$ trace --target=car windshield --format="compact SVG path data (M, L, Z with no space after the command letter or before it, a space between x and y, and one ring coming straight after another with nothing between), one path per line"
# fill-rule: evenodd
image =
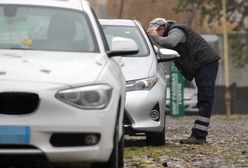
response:
M148 56L149 52L148 47L143 36L141 32L137 27L131 26L125 26L107 25L102 25L107 41L109 46L111 46L111 44L112 38L116 36L121 37L130 38L134 40L138 45L139 49L139 52L131 57L139 57Z
M96 41L91 25L87 16L85 13L67 9L60 9L55 8L43 7L11 5L0 5L0 49L17 49L40 50L61 51L84 52L98 52L99 50Z

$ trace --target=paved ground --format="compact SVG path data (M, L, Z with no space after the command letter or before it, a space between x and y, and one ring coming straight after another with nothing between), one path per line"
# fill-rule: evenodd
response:
M171 117L167 117L166 141L167 139L166 146L154 147L149 147L145 146L145 142L139 138L133 138L126 140L125 157L125 168L143 168L141 167L158 168L166 167L175 168L230 168L248 168L248 115L233 115L229 117L216 115L212 117L209 130L208 143L207 145L183 145L179 144L180 138L185 138L190 135L191 129L195 116L190 116L177 118Z

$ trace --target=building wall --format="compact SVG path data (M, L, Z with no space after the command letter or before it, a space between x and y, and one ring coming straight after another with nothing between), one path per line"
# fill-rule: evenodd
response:
M144 27L148 26L150 20L157 17L163 17L167 19L174 20L181 23L187 24L188 22L189 16L186 12L184 13L177 14L174 12L174 8L176 8L178 1L176 0L123 0L123 11L121 17L122 18L135 19L139 20ZM196 12L196 16L193 21L192 26L194 29L201 33L218 33L222 32L222 27L216 24L209 25L207 22L202 25L199 24L201 19L200 14L199 12ZM118 18L120 14L121 4L121 0L107 0L107 17L110 18Z
M141 22L144 27L147 27L150 21L154 18L159 17L163 17L172 20L176 20L177 22L187 24L190 17L188 13L184 12L185 13L176 14L174 10L176 8L178 1L176 0L88 0L91 4L96 13L99 18L118 18L135 19ZM222 33L222 26L217 24L209 24L205 22L200 26L201 19L199 11L197 11L194 19L191 26L196 30L201 33ZM123 3L123 7L121 8L121 1ZM121 9L122 9L121 15L120 13Z
M174 10L177 6L178 1L176 0L123 0L123 11L121 17L122 18L132 19L136 19L140 21L144 27L148 27L149 21L156 17L162 17L166 19L172 20L176 20L177 22L187 24L190 16L185 12L186 13L175 14ZM199 11L198 10L192 24L192 27L196 30L201 33L218 33L222 32L222 27L216 23L217 24L211 24L211 25L203 21L201 16ZM121 4L121 0L107 0L107 10L108 12L107 17L110 18L118 18L119 16L120 8ZM203 25L198 24L201 22L203 22Z
M107 0L88 0L92 7L96 13L96 15L100 18L106 18L107 16L107 12L108 14L107 9Z

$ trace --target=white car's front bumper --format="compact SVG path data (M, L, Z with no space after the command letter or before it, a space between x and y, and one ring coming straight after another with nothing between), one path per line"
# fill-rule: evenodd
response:
M33 85L32 89L28 88L32 85L20 84L18 88L11 88L13 84L9 84L6 91L10 92L12 91L37 93L39 95L40 101L37 108L34 112L28 114L16 115L0 114L0 129L4 129L12 127L21 128L25 127L31 130L25 135L28 140L25 143L26 148L22 146L22 148L9 148L0 149L0 154L8 155L9 154L24 155L29 154L34 155L39 154L43 154L52 162L86 162L107 161L111 153L113 146L113 138L114 130L118 108L119 95L113 95L111 102L105 109L93 110L86 110L77 108L63 102L54 97L60 85L42 84ZM79 134L98 134L100 139L98 143L94 145L83 145L73 146L72 143L62 138L57 140L60 145L51 142L51 137L57 134L61 134L69 139L70 139L70 135ZM15 145L24 145L21 141L16 140L17 143ZM20 137L18 131L16 134L12 132L13 136ZM80 141L84 141L83 137L75 142L81 144ZM7 142L0 138L0 143ZM5 134L8 139L10 136ZM18 144L19 141L22 144Z

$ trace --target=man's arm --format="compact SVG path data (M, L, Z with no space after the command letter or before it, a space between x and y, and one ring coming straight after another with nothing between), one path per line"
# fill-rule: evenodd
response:
M164 37L158 36L160 35L155 35L154 38L155 42L159 45L166 48L174 48L177 44L181 42L185 42L186 40L186 36L184 32L180 29L179 28L175 28L170 31L169 30L168 36Z

